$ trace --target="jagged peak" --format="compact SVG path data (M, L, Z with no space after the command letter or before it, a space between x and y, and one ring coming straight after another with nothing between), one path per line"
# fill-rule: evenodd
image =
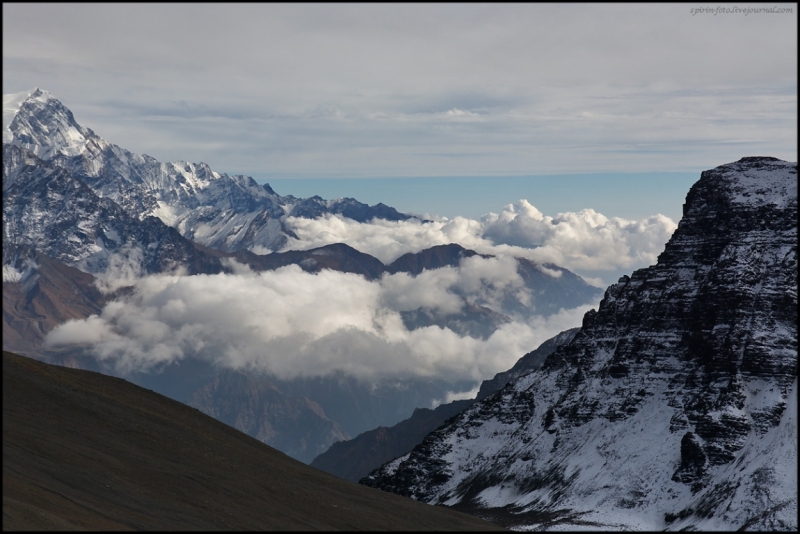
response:
M18 144L27 148L44 160L59 154L73 156L79 154L84 150L88 140L96 137L92 131L79 125L70 110L48 92L37 87L31 90L4 96L3 121L3 142Z
M39 101L45 103L52 100L57 101L52 95L49 91L43 90L37 87L33 91L28 98L28 100L34 99Z
M3 106L4 112L7 108L18 109L23 102L32 96L37 96L43 93L38 87L34 87L34 88L27 90L14 93L3 94Z
M24 102L29 99L32 95L36 95L41 94L41 90L37 87L32 89L15 93L3 94L3 121L2 125L3 131L3 143L7 143L13 141L13 135L9 128Z
M25 103L32 100L45 104L50 101L59 102L49 91L43 90L37 87L31 89L15 93L3 94L3 125L4 129L8 128L16 115Z

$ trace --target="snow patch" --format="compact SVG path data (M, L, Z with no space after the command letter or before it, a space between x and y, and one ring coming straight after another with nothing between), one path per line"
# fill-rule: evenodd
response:
M404 455L395 459L388 463L383 467L383 471L387 473L390 476L394 475L399 466L406 460L407 460L410 455L410 452Z
M2 139L2 143L8 143L12 141L14 137L9 128L20 109L22 104L38 89L34 88L29 90L16 93L6 94L3 95L3 109L2 126L3 130Z

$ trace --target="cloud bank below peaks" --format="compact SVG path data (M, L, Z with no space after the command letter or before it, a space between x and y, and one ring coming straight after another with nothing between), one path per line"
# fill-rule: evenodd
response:
M141 277L123 268L128 257L109 263L109 272L135 279L134 289L128 296L107 304L100 315L63 324L51 332L46 341L53 346L83 344L99 359L113 362L120 371L153 370L184 358L199 358L230 368L261 368L281 378L328 375L338 371L373 382L386 378L422 377L477 382L511 367L517 359L560 331L580 325L583 316L596 302L548 315L536 310L538 293L522 279L514 256L532 259L543 273L557 279L563 272L540 264L550 262L578 273L632 269L653 264L677 225L660 214L638 221L610 218L589 209L546 217L525 199L476 220L461 217L392 222L378 219L363 224L334 214L315 219L289 218L285 223L295 234L286 249L306 249L343 242L388 264L406 252L418 252L439 244L455 243L493 257L474 256L462 259L459 266L428 270L414 277L406 273L387 274L373 282L355 274L326 270L311 275L296 265L259 273L237 263L229 274L182 276L178 273ZM460 329L451 319L465 316L499 319L489 329L478 331Z
M150 370L186 358L200 358L228 368L259 368L286 379L302 376L323 376L339 371L371 382L384 378L427 377L449 380L482 380L511 367L517 359L553 335L580 324L582 317L596 302L550 315L514 316L485 339L462 336L446 328L431 326L407 330L400 313L422 307L434 314L455 313L469 302L501 302L500 295L518 288L518 274L510 269L510 258L470 258L463 261L461 267L426 271L414 278L402 272L371 282L358 275L327 270L312 275L293 265L266 272L188 276L162 275L140 278L130 296L107 304L100 315L63 324L49 333L46 342L53 346L85 344L97 358L114 363L120 372Z
M490 213L477 220L457 216L451 219L434 217L430 222L411 220L394 222L376 219L369 223L361 223L336 215L329 215L315 219L289 218L285 223L299 238L290 240L284 249L310 249L333 243L345 243L388 264L404 253L415 253L435 245L456 243L484 254L504 254L527 258L540 263L551 262L580 274L624 270L628 271L653 264L678 225L670 219L659 214L637 221L605 216L591 209L558 214L554 217L544 215L525 199L505 207L499 214ZM605 286L614 280L594 281L599 285Z

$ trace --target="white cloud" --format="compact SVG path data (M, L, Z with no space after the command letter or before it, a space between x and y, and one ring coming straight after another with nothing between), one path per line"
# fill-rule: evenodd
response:
M11 265L2 265L2 280L4 283L9 282L18 282L23 278L23 273L18 271Z
M450 330L432 326L409 331L405 328L399 312L417 306L437 306L447 313L458 309L462 301L452 293L458 290L470 298L477 296L472 282L478 277L499 287L513 282L509 272L493 273L489 265L503 265L504 259L469 261L463 269L444 268L412 278L402 273L371 282L357 275L326 270L312 275L293 265L264 273L184 276L150 276L138 280L133 296L107 304L100 315L66 323L52 331L46 340L50 345L87 344L98 358L115 362L119 370L148 369L183 358L197 357L235 368L252 366L267 369L279 377L316 376L342 371L366 380L414 376L478 381L510 367L519 357L556 333L579 324L589 305L545 317L537 316L504 324L486 340L460 336Z
M491 241L480 237L482 223L458 216L450 220L444 218L428 223L423 223L419 220L391 221L376 219L369 223L362 223L337 215L328 215L315 219L310 219L291 217L286 220L286 225L298 236L298 240L290 239L284 250L304 250L318 247L333 243L346 243L360 251L373 255L386 264L390 263L403 254L410 252L418 252L432 246L451 243L458 243L467 248L474 249L481 246L491 246Z
M538 269L545 274L554 278L559 278L563 275L563 271L558 270L554 269L551 269L543 265L537 265Z
M109 323L105 320L96 315L92 315L83 320L71 320L61 325L49 334L47 339L49 343L54 346L80 344L92 344L111 339L116 337L109 327Z
M530 257L542 261L548 261L575 271L588 270L612 270L622 268L636 268L654 264L659 254L678 225L664 215L654 215L638 222L615 217L609 218L591 209L585 209L578 212L560 213L554 217L543 215L524 199L515 204L507 206L499 215L492 213L483 217L484 235L497 244L526 247L537 247Z
M435 399L431 401L431 410L442 404L446 404L458 400L475 399L480 389L480 383L470 390L464 391L447 391L443 399Z
M448 118L465 118L480 117L480 114L469 111L456 108L454 108L447 111L441 114Z
M530 295L526 294L523 281L517 270L517 262L512 256L502 256L485 259L479 256L473 256L462 260L458 287L460 291L473 296L471 301L495 310L502 310L507 313L503 308L502 302L506 292L513 293L519 301L526 303L530 301Z
M93 273L95 277L95 286L104 294L110 293L122 287L133 285L136 281L144 275L144 257L141 248L126 244L117 251L109 255L107 259L107 264L103 270L98 270L95 266L98 262L98 258L90 257L78 262L77 267L84 271Z
M448 289L459 281L459 269L447 268L423 271L420 275L414 277L406 273L399 273L384 276L381 282L382 290L382 302L390 309L398 311L411 311L421 307L432 309L444 314L451 313L457 313L463 306L462 300Z
M663 215L654 215L638 221L606 216L591 209L545 216L525 199L505 207L499 214L489 213L478 221L462 217L438 218L425 224L417 220L395 222L375 219L370 223L361 223L336 215L331 215L314 219L288 218L287 224L299 238L290 240L285 249L309 249L333 243L343 242L388 264L401 255L410 252L418 252L435 245L455 243L482 253L525 257L542 263L550 262L580 274L585 271L596 276L597 271L631 270L654 264L678 224Z
M2 276L3 282L20 283L25 281L38 270L39 266L33 259L28 259L24 260L21 266L20 266L22 270L18 271L12 264L3 264L2 269Z

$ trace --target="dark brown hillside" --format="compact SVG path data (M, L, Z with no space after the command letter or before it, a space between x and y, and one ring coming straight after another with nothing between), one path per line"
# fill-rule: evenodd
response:
M7 352L3 354L3 529L230 530L248 529L311 530L482 530L499 528L480 519L353 484L315 470L194 409L119 379L86 371L53 366Z
M9 244L4 246L4 254L9 264L19 271L26 271L29 264L35 265L21 282L3 282L3 347L11 350L38 354L45 335L56 326L71 319L82 319L92 314L98 314L110 297L102 294L94 285L95 277L26 247Z

